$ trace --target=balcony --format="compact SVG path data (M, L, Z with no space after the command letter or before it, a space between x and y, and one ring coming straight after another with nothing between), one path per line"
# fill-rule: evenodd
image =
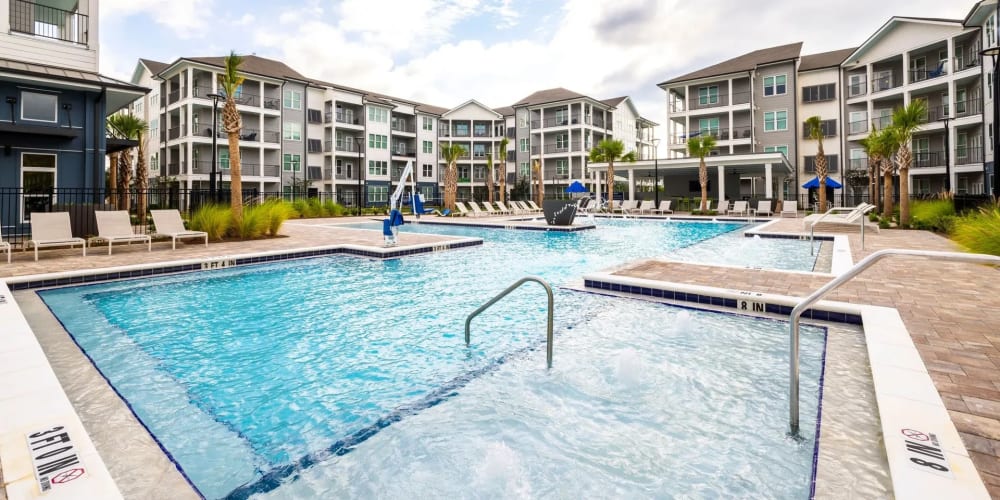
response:
M848 97L855 97L865 95L867 92L867 77L863 77L859 79L854 79L848 86Z
M345 152L355 152L355 153L364 151L364 146L352 140L349 139L345 140L336 140L336 151Z
M722 128L708 128L694 131L687 137L694 137L706 135L712 135L718 140L724 141L729 140L751 139L752 135L752 130L751 126L738 126L740 127ZM680 142L673 142L676 144L686 144L687 138L680 136L675 136L674 139Z
M920 168L943 167L945 164L945 151L914 151L913 154L912 164L913 168Z
M872 93L882 92L901 87L902 83L898 81L890 75L883 76L873 79L871 87Z
M869 129L869 123L867 119L855 121L849 123L849 135L867 133Z
M280 99L272 97L263 97L263 106L265 109L276 110L280 110Z
M910 70L909 73L910 82L915 83L928 80L942 77L947 75L945 64L942 62L937 68L930 70L924 69Z
M184 93L184 86L169 92L167 99L167 104L172 104L180 100Z
M336 122L341 123L355 125L362 125L360 118L352 113L336 112Z
M702 96L694 97L688 99L688 111L694 111L702 109L707 109L731 105L730 104L729 94L714 94ZM735 92L732 96L732 105L746 104L750 102L751 92Z
M334 168L329 166L325 167L323 167L323 175L322 180L333 180L334 178Z
M391 125L391 131L413 134L415 133L415 127L408 123L400 121L394 121Z
M393 156L398 156L414 158L416 157L416 150L412 148L400 147L394 147L391 151Z
M281 131L263 131L263 142L268 143L273 143L275 144L280 143L281 137Z
M73 11L42 5L33 0L10 0L10 31L83 45L88 45L89 21L89 16Z
M977 51L968 51L960 56L953 60L953 71L956 72L962 71L968 69L975 68L981 65L981 57Z
M983 164L983 147L974 147L968 146L966 147L958 147L955 151L955 165L966 165Z
M579 124L579 118L577 117L571 118L567 116L558 116L556 117L546 118L543 120L532 120L530 124L531 129L545 128L565 126L572 124Z
M212 94L212 88L204 86L194 86L192 89L192 97L207 99L211 99L208 94Z
M868 158L853 158L849 160L849 170L858 170L867 172L868 168Z
M167 136L168 140L172 140L180 138L182 136L186 135L186 125L175 126L167 130Z
M267 164L263 166L263 177L280 177L280 165L272 164Z

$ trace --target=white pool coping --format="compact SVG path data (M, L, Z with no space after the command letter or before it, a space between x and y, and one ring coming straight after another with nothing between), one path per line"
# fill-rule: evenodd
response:
M990 499L989 494L899 314L897 309L832 301L819 301L812 307L823 310L860 315L870 362L884 445L895 497L901 499L945 498L954 500L965 499ZM614 275L608 272L586 274L583 279L646 288L652 288L738 300L747 300L793 307L799 302L798 298L788 296L676 283ZM912 435L935 435L951 475L936 472L927 465L917 465L911 459L935 462L930 455L907 451L903 430ZM755 314L751 311L739 310L743 313Z

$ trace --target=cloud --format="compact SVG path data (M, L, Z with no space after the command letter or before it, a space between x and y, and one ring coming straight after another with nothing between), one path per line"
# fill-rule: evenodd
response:
M112 22L124 20L129 17L139 14L143 14L156 23L164 26L170 30L174 36L184 39L193 38L204 36L217 21L212 12L213 0L102 0L100 8L100 13L103 21Z

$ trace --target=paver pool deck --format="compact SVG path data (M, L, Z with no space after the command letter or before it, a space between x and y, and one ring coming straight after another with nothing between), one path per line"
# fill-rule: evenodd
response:
M899 312L992 497L1000 498L1000 332L1000 269L984 266L941 262L909 257L897 257L883 260L827 298L831 300L894 307ZM81 257L79 250L46 250L36 263L30 253L15 251L14 264L0 266L0 278L71 270L86 269L348 243L382 247L381 232L332 227L332 224L373 221L371 217L358 218L291 220L280 231L286 237L242 242L211 243L207 248L199 243L180 244L174 252L167 243L155 243L150 253L141 245L116 247L110 257L103 246L89 249L87 257ZM616 270L616 274L648 279L759 292L803 297L825 283L831 278L784 272L648 260L628 264ZM898 248L953 251L961 249L943 237L923 231L882 230L879 234L868 233L864 250L855 231L827 231L847 235L855 263L876 250ZM765 232L802 233L802 219L783 219L765 228ZM455 240L451 237L419 234L403 234L400 245L434 243ZM485 217L473 219L476 223L495 222L502 226L505 218ZM432 222L468 222L437 218L432 218Z

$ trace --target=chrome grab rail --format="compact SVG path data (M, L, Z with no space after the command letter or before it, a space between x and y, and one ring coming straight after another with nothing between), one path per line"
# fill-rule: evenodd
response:
M554 305L553 292L551 286L541 278L532 276L526 276L508 287L489 301L478 308L467 317L465 324L465 340L467 348L470 344L470 334L471 320L510 293L524 284L528 282L536 282L543 286L547 294L548 305L547 320L547 367L552 368L553 348L553 311Z
M810 225L810 245L811 255L814 255L814 238L815 226L821 222L827 215L830 215L836 212L844 212L842 211L852 212L858 209L858 207L833 207L823 214ZM859 223L861 235L861 249L864 250L865 235L864 234L864 220L868 212L877 207L873 205L868 204L868 206L862 209L861 215L859 218Z
M896 249L888 249L875 252L856 264L850 269L800 301L793 309L790 315L790 372L789 409L790 435L799 436L799 349L800 345L799 328L800 316L809 307L883 258L896 255L931 258L943 261L949 261L1000 265L1000 257L991 255L950 252Z

